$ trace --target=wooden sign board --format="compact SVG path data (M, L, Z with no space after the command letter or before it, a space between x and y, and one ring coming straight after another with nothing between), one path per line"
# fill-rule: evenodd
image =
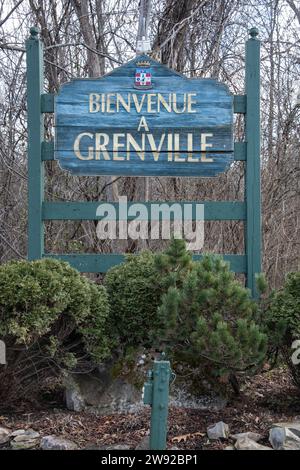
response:
M146 55L142 55L98 79L75 79L63 85L55 101L55 157L63 169L77 175L169 176L198 176L211 177L225 171L233 160L233 97L226 86L212 79L190 79L164 66Z

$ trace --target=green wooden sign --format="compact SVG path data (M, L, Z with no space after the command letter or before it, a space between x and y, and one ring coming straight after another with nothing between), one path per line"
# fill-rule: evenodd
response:
M92 160L97 174L102 174L107 165L111 165L115 173L117 165L123 165L122 174L127 167L128 174L135 175L133 168L138 163L144 174L157 174L166 165L170 163L168 172L174 171L173 175L184 174L189 175L189 165L196 165L198 177L202 171L208 176L210 167L214 174L224 170L232 158L232 149L234 161L244 161L245 179L245 201L195 201L190 204L203 204L205 220L242 220L245 228L245 252L241 254L223 254L224 259L230 262L230 268L237 273L245 273L246 284L256 298L255 275L261 271L261 213L260 190L260 42L257 38L258 32L256 28L252 28L246 46L245 94L230 96L225 86L214 82L196 81L198 85L194 88L193 82L164 68L165 74L181 84L187 83L184 93L200 93L210 85L215 106L225 103L224 114L220 121L224 129L224 141L214 138L219 135L210 128L205 130L208 114L203 115L205 119L201 121L201 111L209 109L209 102L203 107L197 97L190 95L190 102L186 101L186 109L196 110L197 117L195 124L189 121L185 134L193 134L193 153L200 159L194 162L180 161L175 162L174 151L171 162L166 162L167 148L163 147L167 140L162 143L161 152L156 161L153 154L154 148L150 148L150 159L145 160L152 143L145 144L145 159L141 159L137 148L135 154L135 163L127 160L127 138L118 136L117 145L125 145L125 151L121 146L117 149L121 157L126 155L126 160L115 161L110 158L116 150L115 146L106 146L110 159L96 159L95 133L103 133L102 112L93 113L92 124L89 132L94 135L85 142L80 140L79 150L86 157L93 157L78 165L88 165ZM59 125L63 123L58 115L67 105L62 98L68 88L74 90L82 80L72 82L64 87L57 96L43 93L43 46L38 37L38 30L31 27L31 34L26 43L27 57L28 152L28 256L30 260L46 257L56 257L67 261L82 272L105 272L112 266L123 261L123 255L117 253L101 254L70 253L66 254L46 253L44 249L44 220L97 220L96 207L100 202L72 202L44 201L44 165L46 161L54 160L54 141L45 141L43 117L44 113L55 113L54 101L57 108L56 156L65 168L78 157L74 156L74 138L87 129L82 127L72 134L65 149L59 148L64 139L59 137ZM161 110L165 115L169 115L167 107L172 105L174 116L174 98L169 103L167 88L163 96L159 75L155 71L156 63L152 62L154 69L150 84L148 72L137 72L136 58L131 64L117 70L109 76L88 83L93 83L93 87L88 91L101 95L106 80L116 80L116 87L111 93L120 92L120 74L128 66L128 88L122 90L119 106L125 116L132 115L128 130L135 131L136 140L139 133L138 126L140 122L138 113L127 113L126 108L130 104L123 99L129 94L136 94L138 106L141 106L141 95L149 96L152 89L161 94L160 102ZM104 106L104 121L109 123L109 138L115 133L124 134L124 118L120 130L113 123L113 115L106 121L110 106L118 107L117 101L107 107L107 95L104 102L101 96L88 101L87 88L82 95L82 105L86 110L92 105L94 111L99 106ZM246 130L245 140L232 143L231 125L232 100L234 113L240 113L245 116ZM177 122L175 118L167 129L163 130L172 135L173 148L179 149L179 156L187 155L187 140L181 145L176 146ZM150 117L147 110L144 116L150 131L144 127L146 133L155 133L155 116ZM212 144L212 147L201 148L201 138L198 134L214 134L213 138L206 137L205 144ZM213 168L213 164L217 164L224 152L226 154L223 167ZM204 153L209 158L215 158L215 162L203 162L200 155ZM146 89L140 88L137 78L141 77ZM76 115L67 123L74 127ZM182 89L174 91L170 82L171 93L180 93ZM90 154L83 148L93 147ZM149 167L157 169L147 173ZM159 145L155 139L152 147ZM82 167L74 173L81 174ZM202 258L198 253L193 259ZM156 110L157 121L161 118ZM75 104L70 99L70 108ZM221 99L215 99L218 93ZM177 174L175 168L181 168ZM93 88L97 83L98 89ZM224 111L220 108L220 115ZM66 116L71 114L62 112ZM180 104L182 110L183 100ZM214 121L215 131L217 126Z
M146 55L142 55L99 79L77 79L63 85L55 99L55 121L56 125L55 156L62 168L78 175L181 176L214 176L226 170L233 161L233 97L228 90L227 86L212 79L189 79L157 62Z

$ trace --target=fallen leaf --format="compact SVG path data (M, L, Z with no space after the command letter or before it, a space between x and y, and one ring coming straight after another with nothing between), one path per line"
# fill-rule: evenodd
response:
M173 439L172 437L172 442L186 442L187 440L195 437L198 436L202 437L205 436L205 433L197 432L195 433L191 433L174 437Z

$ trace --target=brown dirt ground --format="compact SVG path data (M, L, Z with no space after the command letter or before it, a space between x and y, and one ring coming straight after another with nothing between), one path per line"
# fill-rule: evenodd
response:
M206 427L221 420L228 424L231 433L251 431L258 432L263 435L262 444L268 445L268 431L273 423L290 420L300 419L300 390L294 387L287 372L280 368L248 380L240 397L232 399L224 409L219 411L197 410L178 408L171 408L169 414L169 424L168 447L177 447L181 449L222 449L233 443L233 439L214 441L209 441L206 434ZM32 428L38 431L43 435L55 434L73 440L82 448L98 447L120 443L129 445L133 449L148 432L150 411L146 406L144 411L136 414L97 416L84 412L72 412L60 409L36 410L30 410L21 413L0 416L0 425L6 426L13 430L23 428Z

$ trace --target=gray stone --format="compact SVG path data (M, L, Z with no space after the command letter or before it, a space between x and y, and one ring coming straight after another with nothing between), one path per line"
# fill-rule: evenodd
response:
M15 441L13 442L21 442L29 440L36 439L40 437L40 434L37 432L31 429L29 429L24 432L25 433L20 433L16 435L15 436L13 440Z
M286 428L290 430L294 434L299 437L300 437L300 421L295 421L293 422L289 422L275 423L274 425L275 427Z
M7 428L0 426L0 445L4 444L8 442L11 434L10 430Z
M222 438L224 439L228 438L229 434L229 426L225 423L221 421L213 425L208 427L207 430L207 434L209 438L209 439L214 440Z
M91 374L84 374L73 377L69 376L66 381L66 404L68 409L79 411L83 409L89 410L101 415L113 413L120 413L137 411L143 407L141 396L142 396L141 390L139 390L133 385L121 377L113 378L111 369L105 369L103 368Z
M18 430L18 432L15 431L15 432L11 434L15 436L11 442L11 447L14 449L29 449L38 446L40 434L32 429L27 429L29 430Z
M130 450L130 446L125 444L112 444L114 445L106 446L105 446L104 450Z
M234 450L236 449L232 446L227 446L223 449L227 451L230 450Z
M235 449L238 450L273 450L270 448L259 444L253 440L249 439L248 437L244 437L237 440L235 444Z
M144 436L136 447L135 450L149 450L150 448L150 437L151 436L148 435Z
M11 433L12 438L13 437L20 435L25 434L26 431L23 429L19 429L14 431Z
M262 436L260 434L253 432L250 431L250 432L239 433L231 435L231 437L235 440L246 438L250 439L256 442L257 442L262 439Z
M276 450L300 450L300 438L295 434L287 427L275 427L270 430L269 435L269 440L272 446Z
M30 449L34 448L38 446L39 442L37 439L30 439L23 441L19 442L14 440L12 441L11 442L11 447L16 450L29 449Z
M78 449L78 445L74 442L70 440L57 436L51 435L47 435L49 436L44 436L41 441L40 447L44 450L74 450Z
M66 389L65 394L66 403L67 409L68 409L72 411L82 411L85 409L85 405L83 397L81 396L79 391L75 388L70 387Z

